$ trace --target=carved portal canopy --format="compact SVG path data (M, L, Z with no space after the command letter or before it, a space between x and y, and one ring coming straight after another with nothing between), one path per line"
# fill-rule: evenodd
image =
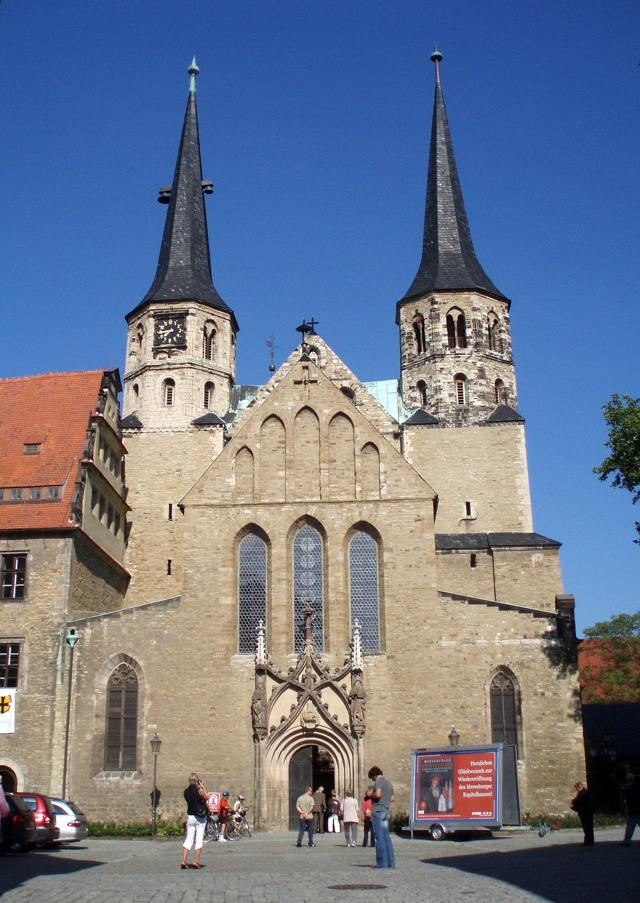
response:
M314 731L327 730L338 733L351 742L364 736L366 725L366 694L363 683L360 629L358 622L354 623L351 647L341 668L330 670L316 653L312 631L313 612L310 607L305 610L305 634L304 647L295 664L286 673L273 667L267 652L264 626L261 621L257 629L255 669L255 687L252 699L252 714L254 738L268 742L285 731L300 730L313 735Z

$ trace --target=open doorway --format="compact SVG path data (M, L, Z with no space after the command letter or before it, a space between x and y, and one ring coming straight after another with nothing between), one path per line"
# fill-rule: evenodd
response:
M8 766L0 765L0 776L2 780L2 785L4 792L16 792L17 788L17 778L15 772L10 768Z
M335 769L333 757L327 748L316 744L311 744L298 749L292 756L289 762L289 829L297 830L299 823L299 818L296 808L296 802L307 786L311 786L315 792L318 786L322 785L328 798L335 787Z

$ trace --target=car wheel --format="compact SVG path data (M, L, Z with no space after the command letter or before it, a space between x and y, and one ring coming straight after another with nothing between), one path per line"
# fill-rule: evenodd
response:
M446 833L442 825L435 824L430 827L430 833L432 840L436 841L440 841L444 839Z

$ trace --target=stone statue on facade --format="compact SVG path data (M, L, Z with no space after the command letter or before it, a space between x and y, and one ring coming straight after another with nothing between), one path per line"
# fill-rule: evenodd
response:
M361 672L352 672L352 688L349 697L349 702L352 725L355 734L360 735L364 733L366 722L366 694L363 684Z
M254 735L259 738L265 737L267 729L267 709L266 686L266 674L256 673L256 683L251 703L252 719Z

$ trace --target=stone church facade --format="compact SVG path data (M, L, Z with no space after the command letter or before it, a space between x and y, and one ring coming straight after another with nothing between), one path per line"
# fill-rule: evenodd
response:
M158 775L162 815L179 814L187 774L197 769L209 787L243 791L255 809L255 823L270 830L289 826L291 798L306 781L364 792L368 767L379 763L395 782L398 810L408 809L410 752L415 747L442 746L454 725L465 745L501 742L516 744L522 811L564 811L569 784L585 775L574 653L573 598L563 593L557 542L533 531L523 416L519 413L509 320L510 300L497 289L476 259L460 187L439 76L441 56L435 53L436 78L422 259L411 287L395 306L400 340L400 379L363 384L308 323L300 326L300 342L265 386L236 383L236 315L218 293L212 278L204 198L212 189L202 176L196 105L196 65L190 68L191 81L174 179L159 195L168 213L154 282L145 297L129 315L120 434L126 450L127 544L122 556L127 588L90 609L69 592L64 623L59 624L56 698L66 698L69 676L63 633L72 628L81 637L76 649L68 723L68 793L95 817L132 820L148 812L153 759L149 742L156 731L162 740ZM63 749L54 743L50 764L20 743L17 733L12 758L28 786L56 791ZM60 739L66 712L59 700L51 712Z

